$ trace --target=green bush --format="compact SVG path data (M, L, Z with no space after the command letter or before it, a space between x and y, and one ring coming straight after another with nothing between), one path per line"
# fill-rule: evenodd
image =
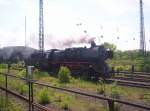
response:
M56 92L55 97L55 101L58 102L62 102L62 95L61 94L57 94Z
M6 69L7 68L7 64L0 64L0 69Z
M63 93L55 93L55 102L59 102L59 105L62 109L67 110L69 109L69 105L72 104L73 100L74 102L74 97Z
M98 85L97 92L99 94L105 94L105 89L106 91L105 84L104 80L100 80Z
M150 65L149 64L145 64L143 68L143 71L146 72L150 72Z
M125 68L126 71L131 71L131 65L126 65Z
M116 65L115 70L120 71L121 71L125 70L124 66L120 65L118 66L117 67Z
M25 111L23 110L23 106L22 105L17 103L18 103L11 99L11 98L8 98L8 100L7 100L7 104L6 104L6 99L5 96L0 96L0 111ZM7 106L6 106L7 105Z
M65 94L61 94L61 101L60 105L62 109L67 110L69 109L69 105L73 102L74 98L71 96Z
M39 79L42 77L48 77L50 75L46 72L41 72L37 69L35 69L33 73L34 77L34 78Z
M64 101L62 101L61 104L61 108L65 110L68 110L69 108L68 102Z
M117 103L115 103L114 106L114 111L121 111L121 105Z
M0 85L4 84L5 82L5 77L2 75L0 75Z
M135 67L135 71L141 72L142 70L142 65L141 64L137 64Z
M113 83L113 84L111 88L110 96L113 98L120 99L120 94L117 88L117 82Z
M51 99L49 95L48 88L45 88L41 90L38 95L38 102L41 104L45 105L50 103L51 101Z
M24 69L20 71L17 73L17 76L22 77L26 77L26 70Z
M62 66L59 71L58 74L59 81L62 83L66 83L70 82L70 81L71 75L70 77L71 73L70 70L66 67L64 67Z
M112 90L111 95L109 95L113 98L120 99L120 95L118 91L116 90Z
M28 92L28 85L22 84L19 86L19 91L21 95L29 93Z
M20 69L24 68L25 65L24 61L18 61L17 63L11 64L11 67L14 68Z

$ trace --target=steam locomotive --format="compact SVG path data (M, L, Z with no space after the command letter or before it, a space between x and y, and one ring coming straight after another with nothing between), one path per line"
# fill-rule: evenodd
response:
M61 66L65 66L69 68L71 70L72 76L83 76L89 78L96 79L100 77L107 78L105 77L110 77L109 69L105 61L108 59L113 57L113 52L109 50L108 50L102 45L97 45L93 42L91 42L91 47L89 48L84 47L72 48L66 48L65 50L53 49L42 52L39 51L35 49L30 49L26 47L22 48L20 51L16 50L6 59L9 61L15 61L16 58L14 58L20 56L18 57L22 60L24 60L27 65L33 65L36 67L37 67L42 70L47 71L51 74L57 74L59 69ZM7 52L6 50L5 53ZM1 57L1 53L0 55Z

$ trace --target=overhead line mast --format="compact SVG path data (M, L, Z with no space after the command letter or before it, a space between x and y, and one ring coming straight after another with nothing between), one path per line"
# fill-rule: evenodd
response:
M39 0L39 49L42 53L44 50L44 26L43 13L43 0Z
M145 31L144 24L144 19L143 6L143 2L144 1L140 0L140 50L144 55L146 51L145 35Z
M27 33L26 28L26 15L25 17L25 47L27 47L27 36L26 31Z

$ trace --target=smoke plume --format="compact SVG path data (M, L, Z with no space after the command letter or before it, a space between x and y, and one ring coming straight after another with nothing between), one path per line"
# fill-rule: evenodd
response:
M61 48L72 47L73 45L88 44L95 40L95 37L91 37L87 35L77 36L71 36L67 38L65 37L57 37L51 34L47 35L45 35L44 41L45 41L44 45L46 49L49 48L47 49L52 48ZM32 35L30 38L29 46L38 48L38 39L37 35Z
M63 39L57 39L59 40L55 39L55 37L51 35L50 35L46 37L45 40L45 46L48 46L52 48L59 48L72 47L73 45L84 44L88 44L95 40L95 37L90 37L86 35L87 36L74 37L66 38L62 40Z

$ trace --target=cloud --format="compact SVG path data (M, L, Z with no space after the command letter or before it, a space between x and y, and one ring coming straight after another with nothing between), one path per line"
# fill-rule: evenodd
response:
M11 3L11 1L9 0L0 0L0 5L10 5Z
M99 37L102 33L105 37L100 41L102 42L106 41L116 43L120 49L127 49L138 48L139 44L139 5L139 0L68 0L49 0L51 1L44 0L44 24L45 32L45 47L48 49L51 43L56 49L58 47L57 43L60 44L67 43L64 41L70 40L70 44L73 40L70 38L77 38L81 36L84 32L85 29L91 37ZM6 20L3 20L5 26L4 28L1 24L0 35L0 40L1 44L6 45L15 45L24 44L24 16L27 15L27 34L29 47L30 46L38 48L38 29L39 21L38 23L39 18L38 13L39 15L39 0L0 0L0 5L8 5L13 3L13 5L9 10L5 8L3 9L8 11L15 8L18 9L18 6L22 7L18 13L14 10L13 14L19 15L13 17L17 22L14 21L13 24L9 24L6 26L7 23ZM150 0L143 0L145 9L145 12L147 12L147 16L144 17L149 18ZM147 19L146 27L146 34L148 39L150 30L147 30L149 27L149 23L148 19ZM17 26L17 32L11 31L15 24L22 24ZM82 26L76 26L76 24L82 22ZM117 36L121 36L119 40L115 40ZM135 37L137 41L132 41L133 37ZM101 24L103 27L103 32L100 28ZM116 31L117 27L119 28L119 32ZM133 47L132 43L135 43L134 47ZM10 19L6 16L8 20ZM1 29L5 29L6 30L1 30ZM2 18L0 18L1 20L2 22ZM11 20L11 15L10 17Z
M97 8L98 6L100 10L101 8L100 12L103 12L110 15L119 16L123 14L135 11L138 4L137 0L92 0L92 1Z
M24 45L24 36L22 35L25 35L21 32L16 31L18 32L13 31L9 31L7 30L8 31L1 29L0 30L0 39L1 37L0 42L0 46L4 46L2 47L7 46L9 46L22 45L20 46Z

